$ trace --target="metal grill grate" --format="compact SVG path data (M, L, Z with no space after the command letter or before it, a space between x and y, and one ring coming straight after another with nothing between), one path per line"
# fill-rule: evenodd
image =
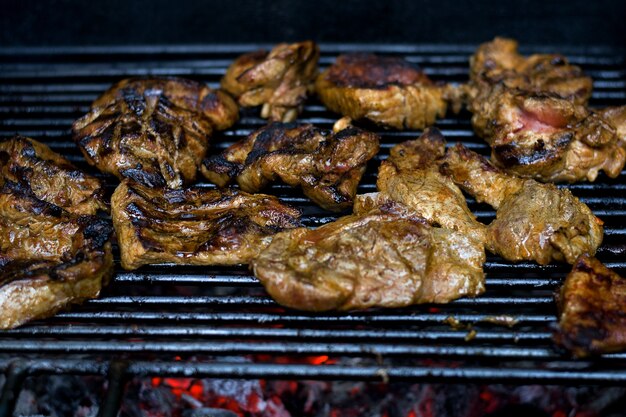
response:
M626 354L612 354L593 360L572 360L554 350L551 340L551 327L555 322L553 293L570 268L565 265L538 266L531 263L510 264L490 255L486 265L488 293L476 299L464 299L442 306L420 306L399 310L374 310L345 314L311 314L286 310L275 304L245 267L211 268L168 265L145 267L132 273L117 269L115 280L100 298L55 317L0 334L0 367L9 377L2 399L19 387L19 378L27 374L46 373L156 374L237 377L379 379L500 380L558 382L618 383L626 381ZM240 53L255 49L259 45L226 45L222 46L21 49L0 49L0 138L19 133L42 141L94 175L69 137L70 123L86 112L92 100L116 80L131 75L174 75L198 79L216 87L227 65ZM595 184L573 184L570 189L606 222L605 239L597 257L622 274L626 274L626 171L613 181L602 175ZM327 66L339 52L358 50L399 54L420 65L435 80L461 82L467 79L467 59L475 46L322 45L321 66ZM626 103L626 69L623 52L600 48L562 50L596 80L591 105L599 107ZM486 155L488 147L473 134L467 113L442 119L437 124L450 144L459 141ZM298 190L276 184L267 191L304 210L306 225L314 226L331 221L336 217L314 206ZM360 193L374 191L376 167L395 143L418 136L418 132L381 131L382 152L370 166L359 188ZM251 110L231 129L213 138L213 153L224 148L266 123ZM298 120L329 128L338 117L311 101ZM494 210L470 200L470 207L484 223L493 219ZM319 355L345 359L312 365L302 358ZM472 327L456 330L444 321L451 316ZM116 183L107 177L110 192ZM514 326L508 321L500 315L512 316Z

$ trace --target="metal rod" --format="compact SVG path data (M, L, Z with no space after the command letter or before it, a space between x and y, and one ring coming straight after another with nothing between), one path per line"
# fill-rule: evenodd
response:
M121 403L127 379L126 371L127 367L127 363L123 361L112 361L109 366L108 377L108 384L107 391L98 413L97 417L113 417L117 416Z

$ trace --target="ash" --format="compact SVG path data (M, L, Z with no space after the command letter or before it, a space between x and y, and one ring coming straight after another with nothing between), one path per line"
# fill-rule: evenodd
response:
M514 386L498 384L484 385L438 384L394 382L292 381L174 378L154 377L131 379L126 386L118 417L485 417L514 417L518 416L549 417L615 417L622 416L626 405L626 387L567 387L534 385ZM98 412L98 405L103 398L106 383L102 377L65 375L33 377L26 380L17 402L14 416L77 417L95 417Z
M104 390L104 382L102 377L86 376L55 375L53 376L42 376L27 378L17 400L14 416L24 417L28 416L63 417L95 417L98 412L100 403Z
M133 380L121 416L126 417L367 417L512 417L520 416L551 417L583 416L588 417L610 416L615 417L621 416L626 402L626 388L583 387L482 385L351 382L237 380L214 379L207 380L154 378L150 380Z

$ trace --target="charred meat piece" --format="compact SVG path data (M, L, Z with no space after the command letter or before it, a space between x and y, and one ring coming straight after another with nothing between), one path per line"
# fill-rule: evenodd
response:
M378 173L377 187L379 192L359 196L355 205L355 211L363 212L369 208L384 204L384 201L394 201L402 204L432 225L458 231L472 238L483 245L487 241L486 226L479 222L468 208L464 195L453 181L440 173L438 164L445 152L445 139L437 129L429 128L418 139L404 142L391 149L389 158L381 164Z
M601 170L611 177L617 177L626 162L626 127L623 115L626 111L626 107L596 111L589 110L585 105L591 93L591 79L583 75L579 68L568 64L566 59L558 55L535 55L525 58L516 53L517 45L515 41L498 38L492 42L482 45L471 60L469 92L469 109L473 113L472 122L475 132L489 143L492 148L492 161L508 172L546 182L573 182L583 180L594 181Z
M553 260L573 263L579 255L585 253L594 254L602 241L603 234L602 221L593 215L589 207L582 203L566 189L560 189L552 184L543 184L531 179L524 179L508 175L492 165L486 159L458 143L454 148L449 149L441 165L441 171L449 176L467 192L475 197L478 202L485 202L496 209L496 218L488 227L489 240L488 249L511 261L533 260L541 264L548 264Z
M310 41L291 44L280 44L273 48L269 53L263 50L242 55L230 66L221 81L221 87L237 98L239 104L244 107L253 107L262 105L261 116L272 121L292 122L302 110L305 101L309 92L313 91L313 85L317 71L317 65L319 57L319 49L315 43Z
M105 206L101 199L101 187L98 180L79 171L66 160L51 151L47 146L25 138L16 138L0 144L0 328L6 329L15 327L34 319L48 317L71 304L97 297L102 287L107 284L112 272L113 262L110 240L113 228L109 223L91 214Z
M99 210L107 210L107 206L103 198L104 190L99 180L81 171L64 158L54 152L46 145L29 138L18 136L0 143L0 175L3 182L9 181L22 184L31 189L34 196L38 199L62 208L73 214L89 214L94 215Z
M480 91L500 83L508 89L515 89L530 93L549 93L557 97L562 98L579 105L585 105L590 97L592 90L592 79L584 74L578 66L571 65L564 56L556 54L536 54L526 57L518 53L518 44L515 40L497 37L492 41L480 45L476 52L470 59L470 80Z
M557 302L560 312L559 327L554 336L555 342L571 351L576 357L583 357L591 355L614 352L626 349L626 280L594 258L587 255L583 255L577 259L572 270L568 275L557 298Z
M229 265L247 263L269 244L274 233L299 226L299 211L283 204L275 197L261 194L253 195L232 190L222 191L196 187L174 190L148 187L125 180L116 188L111 201L113 221L119 242L122 266L126 269L135 269L145 264L169 262L198 265Z
M400 307L421 303L445 303L463 296L475 296L484 292L484 275L481 267L485 260L483 248L468 237L450 230L431 227L422 219L405 215L406 210L392 203L364 215L349 215L313 230L300 228L277 234L270 245L251 264L253 270L268 292L278 303L291 308L313 311L364 309L371 307Z
M324 105L333 111L355 119L368 119L383 126L399 129L421 129L434 123L436 118L445 116L447 106L446 96L450 88L435 84L417 67L401 58L376 56L371 54L347 54L339 56L334 64L318 76L315 87L317 93Z
M259 192L269 183L278 179L292 186L300 186L306 195L323 208L334 211L340 211L352 206L357 186L366 168L366 162L375 156L379 148L379 137L374 134L351 126L343 119L336 123L334 132L307 125L273 123L254 132L245 139L233 145L221 154L206 158L201 169L204 176L211 181L221 187L235 180L245 192Z
M176 78L123 79L113 86L93 103L90 112L73 124L73 136L88 162L104 172L123 178L130 178L150 186L164 186L176 188L195 179L198 167L206 153L209 139L214 129L226 129L238 120L238 106L226 93L213 90L203 84L194 81Z
M524 93L495 86L485 98L474 102L472 120L475 131L491 145L493 161L508 172L546 182L573 182L584 180L594 181L601 170L611 177L617 177L626 163L626 135L622 134L626 126L620 114L626 114L626 107L605 109L597 112L589 110L585 107L551 95Z

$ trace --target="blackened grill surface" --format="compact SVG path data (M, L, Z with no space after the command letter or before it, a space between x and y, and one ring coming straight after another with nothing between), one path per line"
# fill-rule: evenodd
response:
M487 263L487 294L475 299L464 299L445 305L336 314L310 314L284 309L273 302L245 267L213 268L168 265L144 267L131 273L118 268L113 282L100 298L55 317L0 334L0 369L11 375L58 372L107 374L112 359L123 363L124 374L146 374L239 377L372 379L501 380L570 383L621 383L626 381L626 354L613 354L590 360L574 360L554 349L550 334L557 318L552 295L569 270L567 265L538 266L531 263L511 264L491 255ZM87 165L70 138L70 123L86 113L91 102L114 82L127 76L162 75L189 77L216 87L227 66L238 54L256 49L259 45L217 45L209 46L24 49L0 49L0 137L6 138L18 133L41 141L89 172L103 177ZM605 239L597 257L622 275L626 274L626 170L614 181L602 175L594 184L584 183L569 186L605 223ZM468 59L475 45L321 45L321 67L326 68L340 52L359 51L398 55L419 64L433 80L461 82L468 78ZM623 52L604 48L570 49L543 46L537 50L563 52L595 79L593 107L626 104L626 69ZM444 118L436 123L451 144L458 141L486 155L489 147L472 133L469 113ZM304 223L315 227L337 218L312 204L298 189L273 184L267 191L304 210ZM266 123L255 110L246 111L237 125L213 138L210 152L217 153ZM380 155L370 164L358 193L374 192L376 168L395 143L419 136L417 131L384 131L374 128L382 137ZM338 117L316 102L310 102L297 121L329 129ZM494 211L470 199L470 207L484 223L493 219ZM316 366L305 358L315 356L328 356L332 359ZM106 177L110 194L118 180Z

